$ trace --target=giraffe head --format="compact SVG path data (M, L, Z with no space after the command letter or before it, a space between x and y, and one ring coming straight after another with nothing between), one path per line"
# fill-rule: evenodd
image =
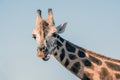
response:
M55 50L56 42L55 43L56 39L56 38L53 37L53 34L58 34L64 32L65 28L67 23L62 24L57 27L55 27L55 24L53 18L52 9L48 9L48 18L46 19L42 19L41 12L41 10L37 10L36 19L36 24L34 29L32 33L33 37L37 42L38 46L37 50L38 54L39 52L43 52L44 56L42 57L44 61L45 59L45 61L49 60L50 56L53 52Z

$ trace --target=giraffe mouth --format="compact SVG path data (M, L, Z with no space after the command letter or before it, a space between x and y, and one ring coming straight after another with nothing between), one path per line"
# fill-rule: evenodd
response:
M48 61L51 55L50 56L49 52L47 48L43 50L41 50L38 46L37 51L37 53L38 57L42 58L44 61Z

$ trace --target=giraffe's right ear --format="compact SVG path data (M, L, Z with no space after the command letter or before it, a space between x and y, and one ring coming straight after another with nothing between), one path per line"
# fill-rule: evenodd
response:
M59 34L64 32L67 24L67 22L64 22L66 23L60 24L60 25L56 27L57 31L58 35Z

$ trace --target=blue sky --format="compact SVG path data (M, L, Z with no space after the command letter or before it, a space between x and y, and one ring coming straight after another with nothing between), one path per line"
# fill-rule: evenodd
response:
M115 58L120 59L120 4L120 0L73 0L63 0L56 1L44 0L0 0L0 80L80 80L64 68L61 64L56 61L54 57L50 57L52 58L47 62L42 61L41 59L37 57L36 49L37 45L35 40L32 39L32 37L31 32L35 25L36 16L35 15L37 9L41 9L43 17L46 18L47 16L48 8L52 8L53 9L55 24L56 22L56 26L64 22L68 22L68 24L65 33L61 34L61 36L70 41L80 46L101 54L111 57Z

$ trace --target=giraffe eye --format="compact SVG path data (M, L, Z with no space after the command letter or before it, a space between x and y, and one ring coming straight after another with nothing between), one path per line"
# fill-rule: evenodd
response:
M33 37L36 41L36 36L37 35L33 34Z
M44 22L43 26L46 27L50 24L46 23L48 22Z

